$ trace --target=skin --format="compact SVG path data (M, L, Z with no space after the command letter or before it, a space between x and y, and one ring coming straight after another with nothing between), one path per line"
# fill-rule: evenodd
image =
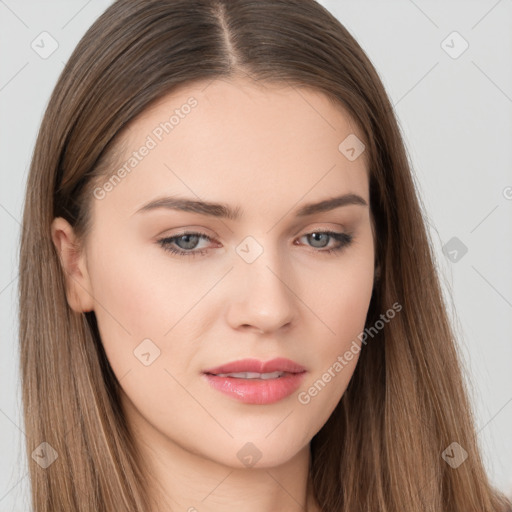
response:
M122 405L128 422L151 473L156 510L240 511L255 512L320 510L308 491L309 444L313 436L322 428L342 396L357 364L358 354L307 404L300 404L298 394L307 390L351 345L364 328L374 280L374 242L369 203L369 185L365 154L351 162L337 148L350 133L364 139L345 111L312 89L262 83L243 78L194 84L173 92L142 113L122 135L126 158L141 146L155 127L193 96L199 104L102 199L91 198L93 226L81 248L74 252L75 234L64 218L53 219L52 236L66 273L68 303L75 312L95 311L105 352L122 388ZM245 404L210 387L201 374L204 369L248 357L264 360L287 356L308 370L299 390L281 401L266 405ZM140 214L135 211L154 198L174 194L243 208L242 219L235 221L162 208ZM351 192L362 196L368 205L349 205L303 218L294 216L300 205ZM158 244L157 239L199 229L212 239L199 238L194 243L175 240L174 249L208 252L194 257L173 255ZM353 233L352 244L333 254L321 252L340 245L331 237L316 239L305 235L324 230ZM250 264L235 251L247 235L255 238L264 252ZM147 337L160 349L160 355L147 367L133 353ZM253 443L261 454L259 461L249 468L236 455L247 442Z

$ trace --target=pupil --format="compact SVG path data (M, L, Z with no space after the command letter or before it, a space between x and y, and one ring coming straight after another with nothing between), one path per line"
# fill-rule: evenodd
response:
M197 239L197 235L182 235L178 241L183 240L185 240L186 247L181 247L183 248L190 249L194 248L195 244L196 243L193 243L198 241L193 239ZM190 245L190 239L194 240L193 241Z
M318 237L327 237L327 235L323 233L312 233L311 236L318 241Z

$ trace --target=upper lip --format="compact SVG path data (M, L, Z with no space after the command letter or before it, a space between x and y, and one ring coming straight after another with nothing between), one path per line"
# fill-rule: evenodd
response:
M243 372L268 373L278 371L293 373L300 373L305 371L305 368L299 364L289 359L283 358L277 358L267 361L261 361L257 359L246 359L235 361L213 368L205 370L203 373L212 374L236 373Z

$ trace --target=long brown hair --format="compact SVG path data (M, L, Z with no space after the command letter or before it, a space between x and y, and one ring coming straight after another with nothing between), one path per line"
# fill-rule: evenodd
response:
M374 288L366 324L370 326L397 301L403 310L363 347L356 370L338 406L311 443L311 473L314 495L324 512L372 511L493 512L505 510L506 500L491 487L482 464L451 327L441 292L432 249L398 124L380 78L360 46L339 21L314 0L120 0L111 5L88 30L69 59L52 94L38 135L27 184L20 253L20 332L22 389L33 504L35 512L80 511L149 511L148 484L119 403L119 385L103 350L93 311L82 315L71 310L66 299L66 280L49 231L53 219L59 215L69 221L82 240L88 233L93 184L114 169L118 136L124 128L155 101L183 85L246 74L256 80L314 88L348 111L364 134L369 168L371 209L376 229L376 259L381 272ZM455 441L469 454L467 460L455 469L445 462L440 454ZM31 460L36 447L51 465L45 468Z

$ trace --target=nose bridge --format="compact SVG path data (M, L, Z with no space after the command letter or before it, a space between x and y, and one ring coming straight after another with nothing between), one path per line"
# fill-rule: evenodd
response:
M286 263L281 256L278 245L271 241L273 236L269 235L265 237L246 236L235 249L237 254L235 278L238 282L239 291L237 295L239 299L236 322L242 324L249 324L264 330L276 329L290 322L293 316L294 304L293 283L289 282L292 275Z

